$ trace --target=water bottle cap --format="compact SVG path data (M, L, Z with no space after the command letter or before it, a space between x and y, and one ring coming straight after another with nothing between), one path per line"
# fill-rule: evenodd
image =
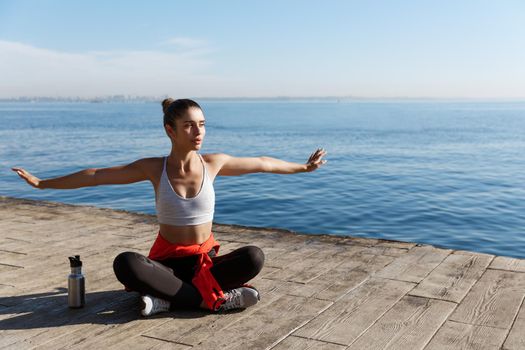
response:
M82 262L79 255L74 255L76 256L71 256L69 257L70 263L70 267L80 267L82 266Z

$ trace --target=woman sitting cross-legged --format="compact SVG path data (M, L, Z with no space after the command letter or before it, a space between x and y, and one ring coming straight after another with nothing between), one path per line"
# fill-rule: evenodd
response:
M321 159L327 152L320 148L312 154L305 165L267 157L239 158L224 154L199 154L205 135L205 119L201 107L194 101L187 99L173 100L168 98L162 102L164 113L164 128L171 141L171 151L167 157L143 158L126 165L98 169L92 168L57 178L42 180L34 176L22 168L11 168L29 184L40 189L70 189L91 186L134 183L147 180L152 183L155 191L159 232L147 257L136 252L123 252L114 259L113 267L117 278L127 289L140 293L143 305L142 315L147 316L177 308L202 308L217 311L246 308L255 304L260 300L259 292L247 283L261 271L264 261L264 255L261 249L255 246L244 246L224 255L218 255L219 245L212 232L215 198L213 183L216 176L234 176L260 172L290 174L315 171L327 161Z

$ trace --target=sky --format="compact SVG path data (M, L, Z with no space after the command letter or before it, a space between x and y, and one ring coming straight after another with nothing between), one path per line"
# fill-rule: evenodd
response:
M525 98L525 0L387 1L321 0L209 1L124 1L0 0L0 98L23 96L72 96L89 97L113 95L192 97L276 97L350 96L368 98Z

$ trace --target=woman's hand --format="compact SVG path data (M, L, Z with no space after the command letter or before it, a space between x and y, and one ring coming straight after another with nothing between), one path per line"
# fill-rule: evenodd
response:
M30 185L36 188L37 188L41 189L40 184L41 180L33 175L22 168L12 168L13 172L14 171L23 179Z
M310 172L316 170L327 162L327 160L322 160L322 157L328 153L323 149L321 148L319 149L318 149L311 155L306 164L307 168L306 167L306 172Z

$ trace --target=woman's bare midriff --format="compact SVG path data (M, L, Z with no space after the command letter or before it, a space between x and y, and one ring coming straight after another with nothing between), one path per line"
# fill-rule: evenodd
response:
M175 244L186 245L202 244L204 242L208 239L211 233L212 226L212 222L204 223L204 224L188 226L175 226L164 224L160 224L160 233L162 237L171 243Z

